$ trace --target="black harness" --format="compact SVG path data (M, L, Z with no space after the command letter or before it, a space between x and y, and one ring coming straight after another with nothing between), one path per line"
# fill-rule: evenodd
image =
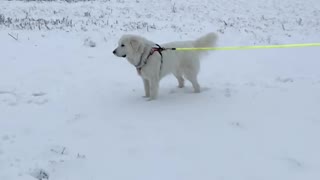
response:
M142 67L146 65L147 63L147 61L151 55L153 55L154 52L158 52L161 56L160 73L161 71L163 62L163 58L162 51L166 50L167 49L162 47L158 44L155 45L158 47L152 47L152 48L146 59L144 60L141 58L138 64L136 65L135 66L139 75L141 75L141 71Z

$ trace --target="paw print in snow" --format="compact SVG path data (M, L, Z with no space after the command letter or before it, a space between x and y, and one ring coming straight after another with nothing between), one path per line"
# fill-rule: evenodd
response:
M19 101L19 97L15 92L11 91L1 91L0 89L0 104L3 103L10 106L15 106L17 105Z
M46 97L47 94L44 92L34 92L36 93L32 93L31 99L27 100L27 103L30 104L42 105L47 103L48 101L48 99Z

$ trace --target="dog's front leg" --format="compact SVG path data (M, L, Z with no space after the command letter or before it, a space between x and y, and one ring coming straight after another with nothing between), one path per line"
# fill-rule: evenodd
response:
M145 79L143 79L145 94L144 98L145 97L150 97L150 85L149 80Z
M159 86L159 80L155 78L151 78L153 79L150 79L149 84L150 82L150 99L148 100L153 100L157 98L158 94Z

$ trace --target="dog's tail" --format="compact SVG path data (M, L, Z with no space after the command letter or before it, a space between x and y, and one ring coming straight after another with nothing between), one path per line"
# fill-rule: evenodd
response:
M215 46L216 42L218 38L216 33L210 32L212 33L209 33L197 39L193 42L194 47L211 47Z

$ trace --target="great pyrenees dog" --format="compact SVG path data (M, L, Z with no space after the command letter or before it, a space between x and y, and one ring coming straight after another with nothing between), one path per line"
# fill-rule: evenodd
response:
M159 82L163 77L169 74L173 74L177 79L179 88L184 88L184 79L189 80L192 84L195 93L200 93L200 86L197 79L197 76L200 70L200 59L207 51L192 50L188 51L179 51L172 48L210 47L214 46L218 36L214 33L209 33L195 40L185 41L177 41L159 45L143 37L136 35L123 35L118 42L118 47L113 52L114 55L125 58L136 68L144 83L145 97L152 101L158 97Z

